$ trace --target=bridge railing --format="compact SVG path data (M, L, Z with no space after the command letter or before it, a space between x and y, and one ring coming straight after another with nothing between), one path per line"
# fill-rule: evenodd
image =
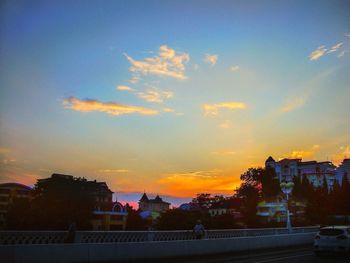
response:
M178 231L77 231L75 241L77 243L107 243L130 242L170 241L179 240L191 240L196 238L192 230L180 230ZM67 237L67 231L0 231L0 245L25 244L43 244L64 243ZM274 235L289 234L288 230L285 228L258 228L256 229L236 229L214 230L207 230L205 234L205 239L233 238ZM309 227L299 227L293 228L293 233L306 233L317 232L318 228L317 226L313 226Z

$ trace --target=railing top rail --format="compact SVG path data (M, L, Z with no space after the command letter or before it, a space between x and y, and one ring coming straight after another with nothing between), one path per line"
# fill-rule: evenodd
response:
M181 233L185 232L192 231L192 229L186 229L182 230L155 230L149 231L145 230L137 231L82 231L77 231L77 233L96 233L100 234L107 233L136 233L134 234L141 233L149 232L162 233ZM224 231L228 232L233 231L231 232L248 231L263 231L280 230L284 230L287 228L283 227L279 227L277 228L257 228L235 229L213 229L207 230L205 231L213 232L217 231L220 232ZM33 233L51 233L49 234L56 233L64 233L68 231L66 230L52 230L54 231L46 230L37 230L39 231L33 230L1 230L0 233ZM304 227L294 227L292 228L296 230L301 229L310 229L319 228L319 226L308 226Z

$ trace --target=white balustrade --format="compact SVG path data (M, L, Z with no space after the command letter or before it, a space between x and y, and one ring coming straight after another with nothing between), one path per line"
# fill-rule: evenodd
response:
M108 243L131 242L169 241L182 240L191 240L196 238L192 230L181 230L179 231L77 231L75 241L77 243ZM23 244L41 244L64 243L68 233L67 231L0 231L0 245ZM214 230L207 230L205 237L207 239L213 239L232 238L247 237L251 236L255 237L262 236L287 234L289 233L287 228L258 228L256 229L236 229ZM317 226L313 226L311 227L297 227L293 228L293 233L315 233L319 230Z

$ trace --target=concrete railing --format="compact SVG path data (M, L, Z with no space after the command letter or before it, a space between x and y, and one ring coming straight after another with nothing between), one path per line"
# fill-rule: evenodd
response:
M277 248L294 246L312 244L315 233L308 230L304 233L284 234L278 234L258 236L251 236L227 238L217 238L197 240L138 242L112 243L91 243L85 244L81 243L71 244L54 244L40 245L36 244L22 245L0 245L0 255L1 263L73 263L82 262L86 263L109 262L126 262L141 260L154 260L175 257L206 256L204 255L236 252L243 251L250 251L254 254L254 250L272 248Z
M194 231L185 230L181 231L78 231L76 234L75 243L114 243L137 242L160 241L189 240L195 239ZM67 231L0 231L0 245L31 244L51 244L64 243L67 236ZM205 234L206 239L230 238L239 237L254 237L270 235L275 235L288 234L288 230L285 228L260 228L256 229L237 229L215 230L207 230ZM313 227L301 227L293 228L293 233L315 233L318 229L318 227L311 226Z

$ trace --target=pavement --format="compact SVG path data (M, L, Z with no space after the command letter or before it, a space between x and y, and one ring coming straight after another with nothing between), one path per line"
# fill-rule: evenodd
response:
M337 263L341 263L345 262L350 263L350 254L325 254L321 256L317 256L314 254L312 246L305 247L296 247L285 249L277 249L265 251L252 251L241 253L229 254L217 255L190 257L192 258L178 258L163 260L152 261L152 262L163 263L174 263L178 262L185 263L271 263Z

